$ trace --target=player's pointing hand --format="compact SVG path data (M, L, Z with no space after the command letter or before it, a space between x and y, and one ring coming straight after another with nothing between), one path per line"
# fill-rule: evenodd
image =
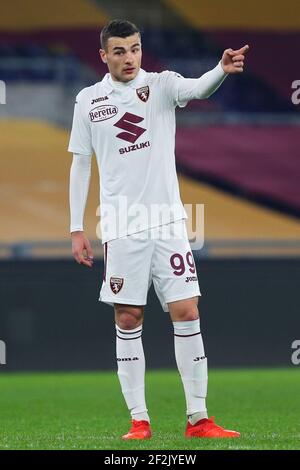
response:
M244 66L244 61L246 52L249 50L249 45L245 45L245 46L239 49L240 50L227 49L224 51L221 62L222 67L225 73L238 73L243 72Z

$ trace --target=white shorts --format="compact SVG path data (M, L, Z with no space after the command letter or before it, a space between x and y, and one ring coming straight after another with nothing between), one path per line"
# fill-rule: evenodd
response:
M104 244L104 268L103 283L101 288L99 300L113 306L116 303L141 306L146 305L148 291L153 281L155 291L164 311L168 312L168 303L201 295L198 282L196 268L186 229L185 219L146 230L135 234L109 241Z

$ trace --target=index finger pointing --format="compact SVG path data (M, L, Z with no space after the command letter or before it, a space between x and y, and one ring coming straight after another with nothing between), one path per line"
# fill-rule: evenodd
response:
M234 53L237 54L245 54L249 49L249 45L246 45L244 46L238 50L235 50Z

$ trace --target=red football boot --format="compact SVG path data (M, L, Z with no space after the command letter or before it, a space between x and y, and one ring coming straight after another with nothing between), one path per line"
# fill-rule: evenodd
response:
M133 419L131 428L128 433L122 436L122 439L127 440L133 439L140 440L147 439L151 438L152 433L151 432L150 422L142 420L138 421Z
M215 417L211 417L213 418L199 420L195 425L191 425L188 421L185 433L185 437L190 438L194 437L199 438L235 438L240 437L240 433L235 431L225 429L218 425L214 421Z

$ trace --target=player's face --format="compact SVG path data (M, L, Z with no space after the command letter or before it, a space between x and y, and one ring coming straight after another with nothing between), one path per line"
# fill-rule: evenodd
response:
M141 66L142 51L141 50L141 39L139 34L137 33L125 38L115 37L110 37L107 42L107 46L106 50L100 49L99 53L101 58L104 63L107 63L108 68L112 78L117 81L127 82L135 78L139 71Z

